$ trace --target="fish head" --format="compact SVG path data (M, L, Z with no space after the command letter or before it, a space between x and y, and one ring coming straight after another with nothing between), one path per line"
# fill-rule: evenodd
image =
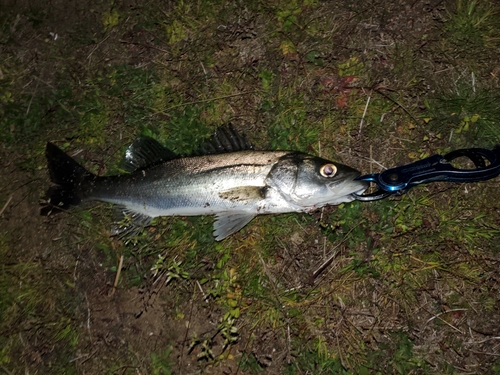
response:
M355 198L352 194L361 194L368 188L369 184L365 181L354 180L360 175L360 172L350 167L318 157L300 153L295 153L284 156L274 167L272 172L274 185L290 203L300 207L304 211L308 211L328 205L336 205L345 202L352 202Z

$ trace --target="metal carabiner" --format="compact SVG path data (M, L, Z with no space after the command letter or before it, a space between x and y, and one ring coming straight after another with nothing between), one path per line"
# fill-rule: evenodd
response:
M375 183L379 189L375 192L363 195L354 194L355 200L366 201L370 201L382 199L394 194L403 194L413 187L418 185L437 181L458 182L473 182L487 180L500 175L500 147L496 146L493 150L479 148L461 149L450 152L444 156L438 155L434 155L416 162L390 169L377 174L371 174L360 176L356 179ZM450 162L460 157L467 157L474 165L476 169L462 169L454 167Z

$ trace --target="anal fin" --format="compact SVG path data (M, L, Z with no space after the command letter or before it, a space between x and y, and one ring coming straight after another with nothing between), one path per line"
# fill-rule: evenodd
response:
M142 214L132 210L124 206L120 205L116 205L114 208L114 222L111 229L111 236L118 236L121 238L128 237L130 238L136 235L144 228L148 226L153 218L147 215Z
M255 215L245 211L241 211L239 212L229 212L221 213L217 214L214 224L214 231L213 233L217 241L220 241L232 234L237 232L250 222L255 216Z

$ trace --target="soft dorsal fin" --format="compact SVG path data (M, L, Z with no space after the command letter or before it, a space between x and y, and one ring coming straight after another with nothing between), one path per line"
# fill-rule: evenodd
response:
M223 126L216 129L216 130L209 140L202 144L197 154L216 154L250 150L254 149L252 145L246 138L245 134L241 134L235 130L231 123L227 125Z
M155 164L174 159L178 157L174 152L166 148L153 138L144 136L143 137L137 138L129 147L126 152L123 168L129 172L131 172L148 167Z

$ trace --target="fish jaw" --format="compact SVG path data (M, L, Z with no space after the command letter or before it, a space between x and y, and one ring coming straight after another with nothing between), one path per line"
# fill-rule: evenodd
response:
M355 200L355 194L362 194L369 186L369 182L356 180L356 178L360 176L359 172L353 169L352 172L346 172L342 179L327 185L329 191L332 195L332 198L326 198L326 204L333 205L337 205L343 203L351 202Z
M304 207L303 211L310 212L328 205L333 206L354 201L355 199L355 194L361 194L368 188L368 184L359 184L359 181L353 179L360 175L358 174L353 174L352 180L346 180L342 181L342 186L328 186L328 190L324 191L318 199L318 194L306 200L303 196L299 197Z

